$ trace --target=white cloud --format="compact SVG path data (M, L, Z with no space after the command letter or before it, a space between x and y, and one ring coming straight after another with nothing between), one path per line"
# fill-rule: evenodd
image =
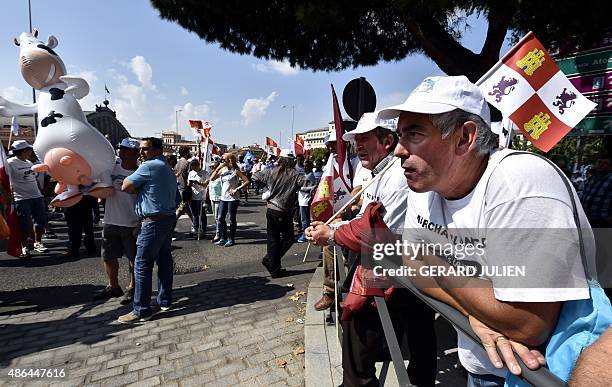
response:
M24 90L14 86L9 86L4 88L0 89L0 95L7 100L12 102L25 104L28 103L32 103L31 91L28 95Z
M185 96L189 94L189 92L185 87L181 87L181 88L180 92L182 96Z
M377 102L377 109L382 109L391 106L403 103L409 95L409 92L395 92L390 94L382 96Z
M265 115L266 111L270 104L279 94L274 90L271 94L264 98L252 99L247 99L244 104L241 112L241 116L244 117L244 123L247 125L252 122L258 120Z
M152 78L153 71L151 66L147 63L146 59L142 56L136 56L131 59L130 64L131 69L137 77L139 81L142 86L151 90L156 90L156 86L151 82Z
M262 72L276 72L280 74L285 76L289 76L298 74L300 69L298 66L292 68L290 64L287 60L281 62L279 61L270 60L265 63L260 63L253 65L256 70Z
M175 131L175 127L178 123L178 131L189 139L189 138L193 137L193 131L188 124L188 120L196 120L207 121L213 124L213 129L215 124L214 117L211 117L212 112L210 106L206 104L195 105L193 102L188 102L183 105L176 105L168 116L171 120L171 125L168 127Z

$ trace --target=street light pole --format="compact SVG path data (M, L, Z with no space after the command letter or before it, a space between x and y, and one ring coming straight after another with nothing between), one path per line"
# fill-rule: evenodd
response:
M295 141L294 136L294 116L295 106L293 105L291 105L292 111L291 129L291 141ZM283 105L282 108L288 108L288 105Z
M180 112L183 110L181 109L177 109L179 110L175 110L175 130L179 135L180 133L178 129L178 112Z
M295 141L294 134L294 105L292 105L292 116L291 133L291 137L292 141Z

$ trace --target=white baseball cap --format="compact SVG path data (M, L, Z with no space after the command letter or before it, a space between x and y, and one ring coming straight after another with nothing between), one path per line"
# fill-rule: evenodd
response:
M25 140L17 140L12 143L12 148L15 150L20 150L28 148L33 148L31 144L30 144Z
M402 111L427 114L438 114L448 112L456 109L460 109L479 116L490 126L490 113L488 105L479 88L471 82L464 76L449 76L443 77L437 76L427 78L417 87L412 92L404 103L386 108L381 110L378 114L378 119L386 119L398 117Z
M342 137L344 141L353 141L356 134L365 133L373 130L379 127L393 131L395 131L397 126L397 118L389 119L377 119L378 112L369 112L363 114L358 122L356 127L354 130L344 133Z

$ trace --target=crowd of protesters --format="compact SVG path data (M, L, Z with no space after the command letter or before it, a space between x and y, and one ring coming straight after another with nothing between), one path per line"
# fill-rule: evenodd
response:
M374 244L396 240L435 243L442 232L472 241L489 239L490 249L479 265L510 265L517 263L493 248L494 229L512 230L513 256L536 274L522 279L445 276L417 276L409 278L424 294L450 305L467 318L482 343L478 344L458 332L459 358L468 375L468 386L502 386L520 373L516 356L534 369L546 363L567 381L581 350L595 341L612 321L609 299L601 289L593 284L599 274L611 272L609 257L595 256L604 246L595 240L592 229L612 227L612 164L610 154L601 153L592 167L572 174L562 158L547 160L530 153L497 149L497 136L492 132L489 108L478 88L464 77L429 77L401 104L362 116L355 129L336 139L334 132L325 139L329 157L335 158L337 140L352 145L353 204L329 225L311 221L310 208L326 161L295 156L285 148L278 157L250 158L228 152L204 165L183 146L176 155L164 156L160 138L124 139L118 146L118 155L112 174L114 194L104 200L104 222L101 255L108 285L93 298L98 301L122 296L121 304L133 304L131 312L118 318L121 323L143 322L172 306L173 264L171 245L179 217L186 213L192 222L188 235L216 246L234 247L239 232L237 218L242 198L248 203L250 189L266 204L267 254L261 261L273 279L287 275L281 260L293 243L309 242L322 248L325 292L314 306L319 312L331 308L337 299L334 289L338 269L367 274L365 251ZM349 294L342 305L343 386L378 386L375 367L385 335L369 286L353 280ZM406 339L411 356L407 371L413 385L434 386L436 375L436 340L433 310L413 293L390 280L382 290L397 337ZM46 253L42 237L47 231L49 180L30 171L36 160L31 145L21 140L13 142L8 166L22 237L22 259L29 259L31 252ZM89 255L97 252L92 228L100 219L100 202L86 194L77 204L64 210L69 240L64 257L79 258L82 240ZM416 253L388 257L388 263L419 269L425 266L457 267L463 264L455 257ZM533 230L571 230L569 236L530 238L525 228ZM130 275L124 291L119 283L119 264L124 255ZM153 266L157 264L158 290L156 300L151 302ZM567 331L588 330L579 345ZM597 359L597 349L611 340L605 338L586 353ZM334 248L345 261L335 270ZM213 213L214 225L209 227L206 214ZM551 346L566 354L562 356L548 350ZM526 259L538 251L538 260ZM608 288L611 279L600 278ZM590 315L579 315L586 307Z

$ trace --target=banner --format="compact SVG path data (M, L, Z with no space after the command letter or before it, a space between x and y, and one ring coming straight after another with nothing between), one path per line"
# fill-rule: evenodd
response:
M205 121L203 122L202 135L205 137L210 137L210 133L212 128L212 124L207 121Z
M304 144L304 140L300 135L296 134L295 140L293 146L294 144L294 153L296 156L300 154L304 154L305 153Z
M266 137L266 146L271 147L278 147L278 145L274 140L269 137Z
M21 253L21 233L14 201L13 198L10 178L8 170L8 164L4 147L0 142L0 183L4 194L0 196L0 203L4 208L4 215L10 230L10 235L7 247L7 253L14 257L19 257Z
M509 118L538 149L547 152L589 113L596 105L582 95L559 68L548 52L531 32L524 37L489 71L477 83L487 101L501 111L502 115Z
M351 198L351 191L347 190L343 182L338 173L338 164L334 156L331 154L323 171L319 185L315 192L311 206L311 213L313 220L316 220L325 222Z
M348 152L349 150L346 142L341 139L344 133L342 125L342 118L336 94L332 83L331 87L332 91L334 121L336 138L337 161L340 166L341 173L339 175L340 181L344 189L350 193L352 190L352 169Z
M11 122L11 134L14 136L19 136L20 132L20 127L17 121L17 117L15 116L13 116ZM10 144L9 145L10 147Z

